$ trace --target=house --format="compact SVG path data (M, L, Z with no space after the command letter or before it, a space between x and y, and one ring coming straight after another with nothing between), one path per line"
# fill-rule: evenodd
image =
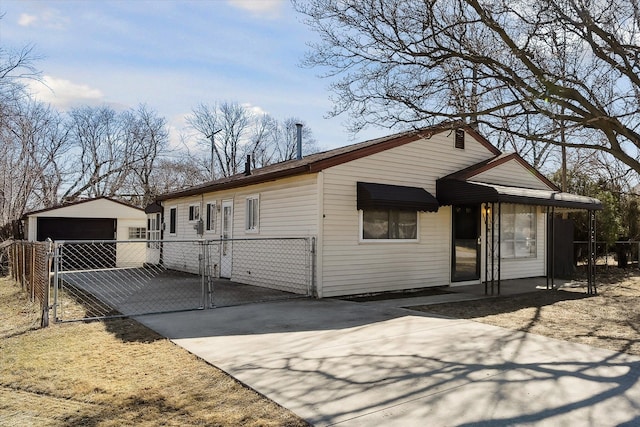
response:
M144 210L122 202L106 197L99 197L26 213L23 217L25 238L29 241L45 241L48 237L54 241L102 241L106 240L122 242L115 245L115 250L104 255L102 266L142 266L146 256L146 216ZM127 245L125 258L122 254L125 250L123 245ZM119 251L117 245L121 246Z
M551 232L547 219L556 211L582 209L592 212L602 207L597 199L564 193L516 154L504 154L470 126L442 125L405 132L291 160L235 175L163 195L158 198L164 209L164 241L201 238L229 240L252 238L311 237L315 239L313 271L313 292L318 298L449 285L453 286L516 278L545 276L552 250L547 247ZM235 268L235 254L232 247L226 254L230 261L226 269L221 265L217 275L249 283L257 277L244 275Z

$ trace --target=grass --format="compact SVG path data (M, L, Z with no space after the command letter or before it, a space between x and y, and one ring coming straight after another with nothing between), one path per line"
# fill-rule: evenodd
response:
M584 288L550 291L539 291L526 294L493 298L483 300L410 307L415 310L480 322L515 330L523 331L629 354L640 355L640 272L611 269L598 278L598 296L586 296Z
M205 426L303 426L308 425L292 413L238 382L234 379L131 319L56 324L40 330L37 309L11 280L0 277L0 425L77 426Z

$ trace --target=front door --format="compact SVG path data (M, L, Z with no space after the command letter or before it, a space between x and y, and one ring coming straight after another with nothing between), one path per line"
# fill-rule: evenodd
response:
M452 282L473 281L480 279L480 215L480 206L453 206L453 243L452 266Z
M222 231L221 240L222 238L221 247L221 253L220 257L221 261L220 272L220 276L224 278L231 278L232 270L232 241L229 239L232 239L233 215L233 200L223 200L221 208L222 212L221 233Z

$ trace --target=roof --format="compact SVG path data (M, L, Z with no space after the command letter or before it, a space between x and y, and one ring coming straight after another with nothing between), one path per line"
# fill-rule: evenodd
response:
M143 209L127 203L120 201L104 196L100 196L100 197L82 200L74 202L66 203L47 208L34 211L28 212L23 215L23 218L30 216L63 208L94 202L98 200L105 200L138 210L143 211Z
M467 180L473 177L489 170L497 167L509 161L514 160L522 165L527 170L551 189L556 191L560 191L559 187L558 187L533 167L517 153L504 153L492 158L488 159L461 170L453 173L442 178L443 179Z
M562 192L558 190L545 190L516 187L446 178L436 181L437 197L441 205L464 204L473 204L502 202L577 209L598 210L602 209L602 205L599 199Z
M287 177L318 172L324 169L404 145L425 138L429 138L439 133L462 127L470 135L495 155L499 155L500 151L470 126L455 122L447 122L435 126L403 132L392 135L309 155L301 159L287 161L252 170L250 176L242 173L197 185L181 190L164 194L157 197L159 201L188 196L209 192L241 187Z

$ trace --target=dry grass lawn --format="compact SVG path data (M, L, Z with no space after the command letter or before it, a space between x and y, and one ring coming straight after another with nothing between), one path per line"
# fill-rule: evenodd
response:
M306 426L305 422L290 412L243 385L221 371L199 359L131 319L123 319L100 322L56 324L44 329L38 329L37 309L11 280L0 277L0 426L123 426Z
M554 338L636 355L640 355L640 272L620 270L613 268L598 277L598 296L587 296L584 288L550 291L539 291L521 295L500 297L483 300L414 307L412 309L458 318L469 319L480 322L511 329L529 332Z

